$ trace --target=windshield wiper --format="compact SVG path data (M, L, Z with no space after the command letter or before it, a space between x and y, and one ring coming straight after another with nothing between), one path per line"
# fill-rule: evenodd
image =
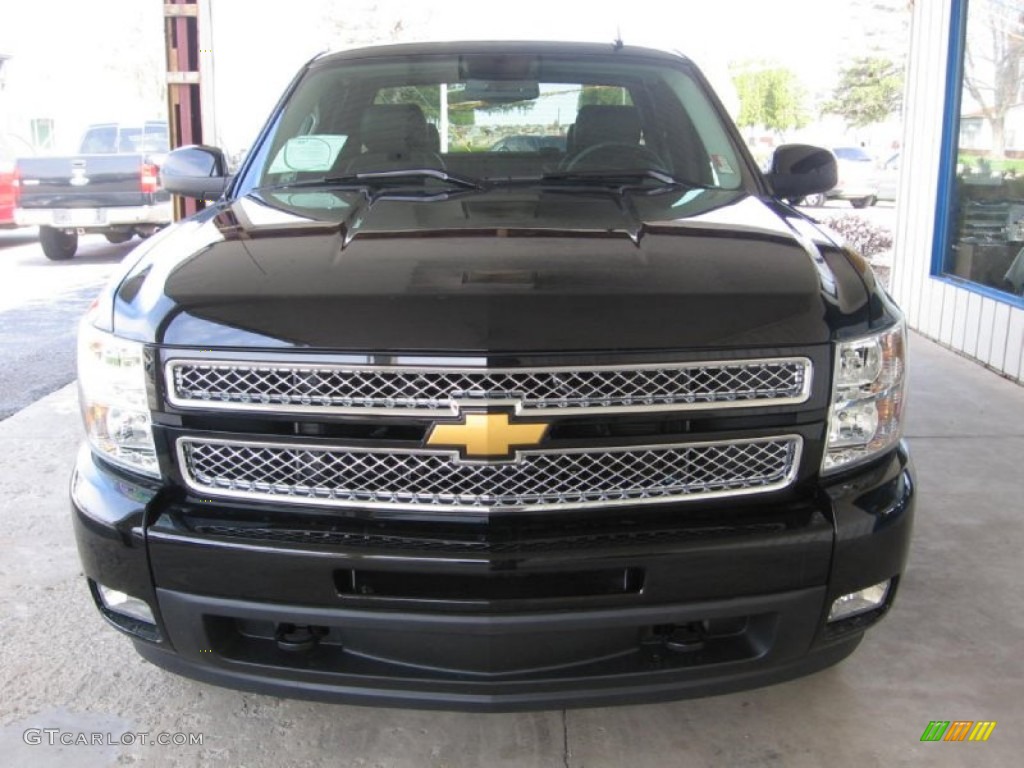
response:
M453 174L443 170L434 168L423 168L421 169L399 169L387 171L374 171L327 179L328 184L334 181L364 180L362 181L420 179L431 178L469 189L484 189L483 181L459 174Z
M651 179L664 187L682 187L698 189L711 189L715 188L705 183L685 179L657 169L625 169L621 170L611 169L595 169L597 170L574 171L570 170L547 173L540 177L541 182L559 182L571 184L615 186L621 189L637 189L636 183Z
M419 169L399 169L384 171L371 171L324 178L290 182L257 188L261 192L306 188L327 187L350 189L362 189L380 186L389 182L402 182L414 180L434 179L460 188L478 190L483 189L484 185L480 180L434 168L421 168Z

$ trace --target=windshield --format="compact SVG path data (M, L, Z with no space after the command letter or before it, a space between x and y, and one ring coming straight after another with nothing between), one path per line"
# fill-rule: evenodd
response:
M655 172L710 188L737 189L743 185L741 158L715 108L686 66L614 55L527 54L444 54L321 62L305 75L263 143L239 190L357 177L363 174L430 169L482 182L549 178L592 179L614 174ZM429 184L439 176L420 176L417 183ZM390 179L415 177L393 174Z

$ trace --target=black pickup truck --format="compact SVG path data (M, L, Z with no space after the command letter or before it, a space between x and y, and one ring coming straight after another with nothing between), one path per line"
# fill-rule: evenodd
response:
M159 166L168 151L168 131L166 123L153 121L137 125L111 123L91 125L83 136L78 154L73 156L24 158L17 161L15 171L17 181L15 219L18 226L37 225L44 254L51 260L65 260L74 257L80 233L102 233L113 243L127 242L136 234L146 237L172 220L170 195L159 187Z
M175 149L162 168L168 190L218 202L138 246L82 324L79 350L81 400L88 439L74 470L70 497L84 572L99 612L155 664L209 682L280 694L390 705L496 710L608 704L725 692L809 673L845 658L890 607L904 571L916 484L902 434L906 343L903 317L861 257L785 202L835 186L835 159L827 149L786 144L762 176L702 75L683 57L629 46L525 43L446 43L370 48L317 57L293 81L237 174L228 178L222 153L210 146ZM492 152L504 135L564 136L564 148Z

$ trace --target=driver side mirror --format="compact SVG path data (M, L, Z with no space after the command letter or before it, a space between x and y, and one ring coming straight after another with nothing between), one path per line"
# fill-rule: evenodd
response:
M162 186L169 192L187 197L205 200L215 200L221 197L227 187L230 177L227 173L227 165L223 152L218 148L201 145L191 145L176 149L168 153L161 167L160 173Z
M838 170L835 156L828 149L802 144L780 145L775 151L767 178L773 189L775 196L786 199L794 199L831 190L838 182Z

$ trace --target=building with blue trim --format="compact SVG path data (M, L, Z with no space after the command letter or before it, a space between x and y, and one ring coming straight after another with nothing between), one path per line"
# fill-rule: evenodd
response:
M1018 382L1024 383L1024 57L1024 0L915 0L913 7L901 178L898 195L902 203L897 220L892 290L915 330Z

